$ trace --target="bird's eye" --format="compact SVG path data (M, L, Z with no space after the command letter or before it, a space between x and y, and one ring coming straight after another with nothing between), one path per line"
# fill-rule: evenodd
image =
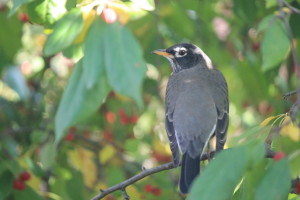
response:
M180 50L179 50L178 54L182 56L184 56L186 54L186 50L182 49Z

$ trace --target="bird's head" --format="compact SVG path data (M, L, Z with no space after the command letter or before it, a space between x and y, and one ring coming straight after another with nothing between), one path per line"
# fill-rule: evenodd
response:
M166 57L169 61L171 64L174 73L176 73L182 70L191 68L197 66L201 66L206 67L211 69L213 68L212 63L210 59L200 48L195 45L187 43L180 43L182 44L177 44L166 49L161 49L153 51L155 54Z

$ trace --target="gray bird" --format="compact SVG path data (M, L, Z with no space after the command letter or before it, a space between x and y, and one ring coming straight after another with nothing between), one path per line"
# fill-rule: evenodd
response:
M228 126L228 115L229 111L228 92L227 84L225 79L221 72L214 68L210 59L200 48L195 45L186 43L177 44L166 49L155 50L153 53L163 56L169 60L173 71L169 79L166 91L166 114L165 118L166 124L166 129L172 153L174 165L177 167L180 163L180 151L182 154L182 164L179 188L181 193L185 194L189 192L189 189L194 179L200 173L200 158L204 151L211 137L216 136L216 151L222 150L226 141L226 137Z

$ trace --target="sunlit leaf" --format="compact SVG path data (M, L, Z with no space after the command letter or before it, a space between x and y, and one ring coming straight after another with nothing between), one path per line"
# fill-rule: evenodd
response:
M273 68L280 64L286 57L288 54L290 47L290 42L285 29L284 28L282 21L279 19L275 19L266 30L262 43L262 56L263 62L262 69L264 70L268 70ZM274 44L275 40L277 42Z
M70 161L73 167L78 170L82 173L85 185L91 188L93 188L96 180L97 179L96 174L96 166L94 162L94 156L93 152L90 151L83 148L76 148L76 149L69 151L68 154Z
M293 140L295 141L299 141L300 130L298 126L294 124L289 116L286 116L282 124L282 127L280 131L281 135L285 135L289 137Z
M35 0L27 5L27 11L31 22L39 24L47 25L52 24L57 20L64 14L66 10L64 6L65 2L66 1L58 0Z
M261 126L265 126L269 124L269 122L276 118L276 116L271 116L267 118L263 120L264 121L260 123Z
M110 89L108 84L104 75L98 77L98 81L93 87L89 88L86 87L88 81L83 75L83 70L82 61L79 61L76 65L68 82L68 84L65 90L62 98L59 105L55 118L55 126L56 142L58 142L62 139L65 134L65 130L72 125L80 121L85 119L92 114L96 112L99 107L106 97Z
M133 2L138 6L146 10L151 11L155 9L155 5L154 0L130 0Z
M123 2L119 1L121 2L118 1L114 2L115 1L111 1L108 3L108 7L113 9L116 13L118 17L118 19L122 24L126 24L128 22L129 18L129 11L130 11L127 5L126 6Z
M140 190L133 185L128 185L130 186L126 187L126 191L130 197L130 198L135 199L142 199L144 195L141 191L140 193Z
M40 160L42 164L44 169L50 169L52 167L55 162L56 156L57 154L56 147L52 141L51 141L43 145L43 146L41 150L40 156Z
M92 9L88 11L82 11L83 21L84 25L80 33L76 39L75 39L74 43L77 44L83 42L85 38L88 30L89 30L90 26L94 20L96 16L96 11L93 9ZM94 40L95 42L95 38L93 38Z
M108 161L115 156L116 152L115 146L114 148L113 146L108 144L109 145L105 145L101 150L99 153L99 159L101 164L105 164Z
M75 8L77 9L74 9L68 13L63 17L55 24L53 32L50 34L45 44L43 51L46 56L49 56L61 51L70 45L80 33L83 27L83 21L80 9Z

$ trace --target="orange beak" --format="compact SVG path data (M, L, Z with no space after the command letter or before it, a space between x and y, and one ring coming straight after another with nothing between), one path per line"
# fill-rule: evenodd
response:
M164 49L157 49L159 50L154 50L152 53L162 56L172 58L173 56L173 55L165 51L167 50Z

